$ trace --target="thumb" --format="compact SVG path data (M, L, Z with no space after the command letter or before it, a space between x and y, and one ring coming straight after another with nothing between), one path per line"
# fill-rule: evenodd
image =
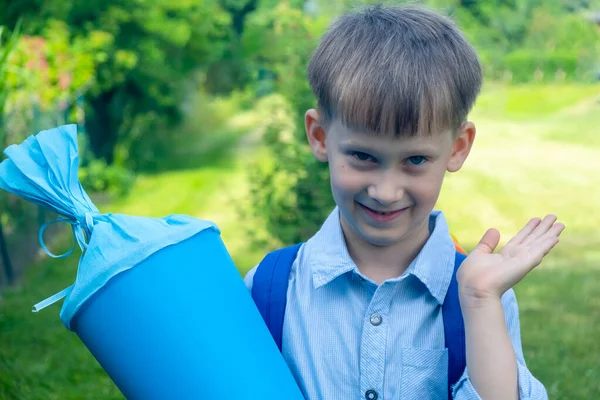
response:
M499 243L500 239L500 234L498 230L494 228L489 228L486 232L473 251L474 252L481 252L487 254L492 254Z

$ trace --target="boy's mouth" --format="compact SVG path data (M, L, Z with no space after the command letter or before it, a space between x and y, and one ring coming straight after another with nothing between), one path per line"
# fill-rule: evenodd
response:
M377 222L388 222L392 221L401 215L404 211L408 209L408 207L403 208L399 210L389 211L382 211L374 210L362 204L358 203L368 217L373 220Z

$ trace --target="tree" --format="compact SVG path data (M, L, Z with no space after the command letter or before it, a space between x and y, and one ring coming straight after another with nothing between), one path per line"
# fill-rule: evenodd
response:
M4 132L4 124L3 120L7 95L7 77L8 61L11 54L14 49L18 36L15 32L5 42L4 37L6 31L6 27L0 26L0 147L3 149L6 142ZM8 251L8 247L6 241L6 236L3 227L3 212L0 211L0 260L2 261L5 279L10 283L14 276L12 265ZM0 193L0 204L4 203L5 193ZM4 210L3 206L0 210Z
M94 79L86 94L86 114L85 127L93 154L109 163L114 162L118 145L122 148L120 162L139 168L141 162L134 162L135 154L143 151L152 144L153 135L160 124L176 124L181 116L181 106L189 93L196 90L198 80L213 62L221 57L230 25L230 18L216 0L149 0L145 1L129 0L106 1L102 0L72 0L44 2L35 0L2 1L8 12L2 17L9 25L18 14L26 18L28 33L41 34L47 26L48 21L61 21L67 25L72 41L84 41L95 47L102 45L103 49L96 54Z
M156 0L143 2L124 0L118 2L90 1L76 0L67 15L68 24L76 27L82 36L102 32L111 38L111 47L103 54L96 71L96 84L89 90L86 117L86 127L91 147L96 157L105 159L110 165L114 160L114 151L120 139L127 143L128 151L135 151L135 144L143 146L143 142L155 126L135 127L136 124L167 122L171 124L178 123L180 116L180 107L190 89L195 92L194 73L206 68L221 55L223 47L222 39L227 32L229 21L227 15L212 1ZM131 135L137 128L138 138Z

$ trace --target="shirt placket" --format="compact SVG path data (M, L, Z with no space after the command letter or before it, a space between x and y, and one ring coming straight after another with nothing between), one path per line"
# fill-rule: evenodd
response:
M362 394L362 398L369 400L379 400L383 399L385 365L387 335L388 331L389 311L394 284L388 283L384 283L376 289L370 301L363 320L363 326L360 349L360 385ZM371 283L363 282L368 285L372 285Z

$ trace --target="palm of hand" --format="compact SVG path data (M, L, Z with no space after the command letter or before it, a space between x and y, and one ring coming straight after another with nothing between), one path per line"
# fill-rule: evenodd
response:
M496 254L494 251L500 241L500 233L495 229L488 230L475 248L462 264L457 274L461 297L477 299L500 298L504 292L515 285L534 268L540 264L542 260L558 242L558 238L565 227L563 223L556 223L557 218L553 215L548 215L542 220L535 218L531 220L503 247Z

